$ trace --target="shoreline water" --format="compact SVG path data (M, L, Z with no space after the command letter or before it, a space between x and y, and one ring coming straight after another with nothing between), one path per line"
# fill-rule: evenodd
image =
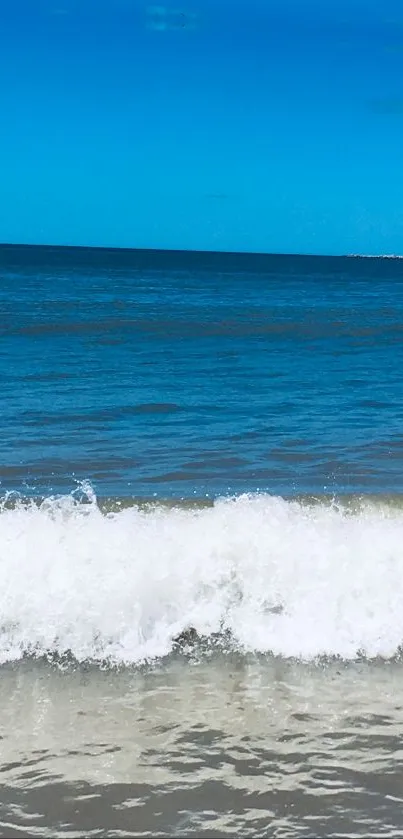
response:
M218 655L208 661L190 662L177 659L144 671L110 671L84 667L62 671L39 662L3 666L0 688L1 719L2 789L0 812L0 835L49 837L120 836L200 836L204 839L229 836L327 837L398 836L401 828L401 747L403 667L399 664L333 663L323 666Z

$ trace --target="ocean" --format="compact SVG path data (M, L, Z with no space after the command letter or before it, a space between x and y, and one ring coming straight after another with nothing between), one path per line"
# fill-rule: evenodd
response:
M240 836L400 836L403 830L403 375L403 260L389 258L276 256L1 246L0 251L0 583L0 754L1 758L0 835L9 837Z

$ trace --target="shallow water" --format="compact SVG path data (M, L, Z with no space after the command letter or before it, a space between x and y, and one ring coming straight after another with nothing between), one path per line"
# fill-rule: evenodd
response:
M403 593L402 368L403 263L399 260L283 258L0 248L1 503L0 518L1 805L0 836L244 835L395 836L402 833Z
M156 836L356 836L399 836L402 828L403 728L403 672L400 664L329 664L323 667L236 655L216 656L197 662L174 659L147 671L104 671L88 668L60 672L43 664L24 663L17 668L3 667L0 689L2 748L1 830L3 836Z

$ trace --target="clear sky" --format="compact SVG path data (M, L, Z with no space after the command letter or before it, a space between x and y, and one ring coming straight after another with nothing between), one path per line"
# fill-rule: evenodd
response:
M11 0L0 4L0 100L2 116L0 138L0 242L243 251L319 253L403 253L403 8L400 0L226 0L185 0L184 4L161 5L131 0Z

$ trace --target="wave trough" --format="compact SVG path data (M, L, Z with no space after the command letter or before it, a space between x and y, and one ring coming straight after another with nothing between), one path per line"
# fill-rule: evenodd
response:
M192 626L202 637L228 633L241 650L312 660L321 656L388 658L396 656L403 639L403 510L392 505L364 502L353 511L336 504L306 504L266 495L245 495L217 501L213 506L198 509L156 506L144 509L134 506L102 512L90 487L86 487L86 504L71 496L45 499L41 504L18 501L9 507L4 503L0 517L0 663L16 660L26 655L71 655L78 661L89 660L114 664L137 664L169 654L176 637Z

